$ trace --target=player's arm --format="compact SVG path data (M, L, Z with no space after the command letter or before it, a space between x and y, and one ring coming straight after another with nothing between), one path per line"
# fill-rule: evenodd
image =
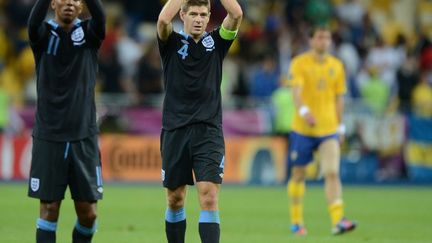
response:
M307 124L311 126L315 126L316 124L316 120L314 116L307 105L302 101L301 95L303 87L299 86L293 86L292 88L294 103L297 111L300 116L305 120Z
M296 57L291 63L289 70L289 75L288 82L285 84L291 86L293 96L293 100L297 113L301 117L311 126L315 126L316 122L314 117L308 106L303 101L302 94L304 81L303 72L302 70L303 66Z
M315 118L309 108L302 100L301 94L302 92L303 87L298 85L293 85L292 88L293 97L295 106L298 113L307 123L308 125L313 126L317 123L316 122Z
M28 32L30 41L34 43L38 41L42 37L44 29L44 25L42 25L47 13L51 0L37 0L32 9L28 20Z
M336 96L336 101L335 99L336 105L336 113L338 124L338 133L343 136L344 135L346 130L345 126L343 122L344 106L344 95L346 91L345 71L342 62L340 65L340 71L338 77L337 75Z
M297 110L299 111L304 105L302 101L301 95L302 87L298 85L293 85L291 86L294 102L294 104Z
M345 132L345 127L343 123L344 105L344 96L342 95L338 95L336 98L336 108L337 118L339 126L338 129L338 131L342 136Z
M158 18L157 25L157 31L159 39L163 41L166 41L172 32L173 31L172 20L177 14L179 11L182 4L184 0L169 0L164 6L161 11Z
M240 26L242 20L243 14L243 12L237 0L220 0L222 5L223 5L228 14L227 15L223 21L221 31L221 36L225 39L234 39Z
M85 0L87 6L90 13L92 17L90 24L92 29L97 36L102 40L105 36L105 29L106 15L102 4L100 0Z

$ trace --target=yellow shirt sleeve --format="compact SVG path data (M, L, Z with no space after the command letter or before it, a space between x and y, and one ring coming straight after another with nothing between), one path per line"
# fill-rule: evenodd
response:
M346 83L346 76L343 64L341 63L339 63L338 67L339 71L338 69L335 85L336 83L335 92L337 95L341 95L345 94L347 90Z
M304 84L303 70L302 69L299 61L298 58L294 58L291 63L290 65L287 82L286 85L291 86L303 86Z

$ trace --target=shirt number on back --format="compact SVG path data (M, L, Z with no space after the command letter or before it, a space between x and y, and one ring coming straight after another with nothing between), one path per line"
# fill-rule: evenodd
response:
M181 55L183 60L188 56L188 45L186 44L184 44L178 51L177 53Z

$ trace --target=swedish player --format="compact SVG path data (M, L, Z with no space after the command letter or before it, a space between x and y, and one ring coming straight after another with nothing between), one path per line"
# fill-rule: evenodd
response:
M91 241L96 228L96 211L97 200L102 199L102 189L101 164L97 139L96 112L94 98L94 92L97 69L97 52L105 35L105 14L100 0L85 0L92 18L88 20L81 21L78 17L83 8L84 0L38 0L33 7L28 23L28 27L30 43L35 58L37 78L37 103L36 120L33 132L33 145L28 196L40 199L40 216L37 221L36 242L41 243L50 243L56 241L56 232L62 198L68 185L74 202L77 219L72 235L72 242L86 243ZM50 5L54 12L54 19L44 21Z
M184 207L186 194L186 185L193 185L195 176L201 210L199 221L199 234L203 243L219 243L220 236L218 200L219 188L223 178L224 158L225 149L222 128L221 93L220 89L222 74L222 62L235 38L242 18L242 9L236 0L221 0L222 4L228 13L221 26L210 32L205 31L210 18L210 0L169 0L162 9L157 24L157 31L160 53L162 59L166 93L163 108L163 128L161 134L162 175L163 184L167 192L167 207L165 216L166 226L166 236L169 243L184 242L186 226L186 216ZM179 32L174 31L172 21L178 12L184 24L183 30Z
M328 53L331 43L331 33L329 29L321 26L313 29L310 38L310 51L293 58L289 73L289 83L292 87L294 101L297 111L295 115L290 136L289 157L289 162L292 167L292 173L288 185L288 194L290 198L290 213L292 225L291 230L295 235L306 235L303 217L303 199L305 191L305 169L307 164L313 160L313 153L316 149L319 155L321 167L325 182L325 192L332 225L332 234L339 234L353 230L356 224L344 217L344 207L342 199L341 182L339 176L340 150L339 139L343 137L345 130L342 119L344 104L343 96L346 90L343 64L336 58Z

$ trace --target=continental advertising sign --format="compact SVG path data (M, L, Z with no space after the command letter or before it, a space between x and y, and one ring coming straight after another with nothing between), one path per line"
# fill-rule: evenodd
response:
M224 175L224 182L233 183L256 184L278 184L284 181L285 173L286 141L281 138L252 136L254 137L229 137L225 139L226 147ZM101 135L99 139L102 159L103 176L105 181L161 182L161 162L159 146L159 136ZM0 181L21 180L27 180L30 168L32 143L30 134L24 134L20 136L11 137L0 135Z
M159 145L159 138L155 136L141 136L119 135L102 135L100 138L100 146L102 161L103 176L104 180L141 181L160 181L161 163Z
M274 184L283 182L285 174L285 169L286 143L284 139L268 137L234 137L225 139L226 145L226 153L224 177L224 182L262 184ZM100 142L102 155L103 171L104 180L108 181L112 180L117 181L161 181L161 163L159 141L159 136L141 136L119 135L101 135Z

